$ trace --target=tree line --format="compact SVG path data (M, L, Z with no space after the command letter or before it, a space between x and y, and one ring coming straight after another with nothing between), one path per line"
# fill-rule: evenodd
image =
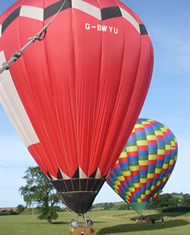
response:
M51 183L47 178L42 172L39 167L30 167L26 170L24 178L26 181L26 185L19 188L20 193L24 200L27 206L19 205L17 206L17 210L12 212L10 211L1 211L0 215L19 214L23 212L27 208L37 207L39 215L38 216L39 219L46 219L50 224L52 221L52 219L58 219L58 211L70 210L64 203L61 199ZM165 194L161 194L155 201L152 205L152 209L164 208L164 210L170 209L174 210L177 208L182 210L182 211L186 210L190 211L190 194L176 193L171 194L167 193ZM121 210L129 210L131 209L130 205L124 202L106 202L102 203L97 203L92 205L91 209L100 210L108 210L112 209Z
M173 193L169 194L170 193L166 193L159 195L157 199L155 200L150 209L157 209L161 208L165 209L170 208L183 208L190 207L190 194L177 193ZM129 210L131 209L130 205L124 202L106 202L104 203L100 203L94 204L92 208L95 209L102 209L107 210L112 209L125 210Z

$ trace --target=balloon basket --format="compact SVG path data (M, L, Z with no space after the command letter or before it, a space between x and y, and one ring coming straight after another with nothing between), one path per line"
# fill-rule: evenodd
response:
M138 219L137 218L136 223L141 223L139 224L145 223L149 223L149 220L145 219Z
M91 227L83 226L79 227L81 226L77 227L71 227L70 230L70 235L92 235L92 228Z

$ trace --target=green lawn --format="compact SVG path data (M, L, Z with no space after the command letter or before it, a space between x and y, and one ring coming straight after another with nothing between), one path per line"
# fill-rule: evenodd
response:
M116 234L120 235L127 234L165 234L190 234L190 213L183 214L179 214L172 213L164 214L165 221L165 225L162 227L160 220L156 220L155 226L152 227L151 223L143 224L137 224L134 219L137 216L135 212L131 211L120 210L109 210L107 211L104 210L100 211L91 211L86 214L94 221L94 228L96 232L95 234ZM76 214L72 212L59 212L59 218L52 224L48 224L44 221L37 219L37 215L27 215L5 216L0 216L0 234L3 235L55 235L69 235L69 225L72 218L75 218ZM144 214L150 216L152 215L157 218L161 216L158 212L154 211L148 211ZM80 223L82 223L82 219L80 216L78 219Z

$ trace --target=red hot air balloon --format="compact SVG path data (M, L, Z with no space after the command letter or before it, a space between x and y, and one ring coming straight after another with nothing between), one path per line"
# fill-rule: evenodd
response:
M105 180L106 176L118 157L135 123L144 102L151 78L153 65L153 54L152 43L144 25L135 13L118 0L67 0L63 1L53 0L19 0L8 9L0 16L0 63L7 61L13 53L26 44L26 40L41 30L56 14L60 10L48 28L46 37L40 42L36 41L25 50L19 60L11 64L10 70L5 71L1 74L0 83L0 97L1 103L10 119L36 162L62 196L69 207L79 213L86 213Z

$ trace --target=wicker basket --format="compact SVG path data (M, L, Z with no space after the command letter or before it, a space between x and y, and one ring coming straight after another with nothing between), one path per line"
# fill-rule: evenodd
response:
M90 227L85 226L83 227L71 227L70 230L70 235L91 235L92 233L92 228Z

